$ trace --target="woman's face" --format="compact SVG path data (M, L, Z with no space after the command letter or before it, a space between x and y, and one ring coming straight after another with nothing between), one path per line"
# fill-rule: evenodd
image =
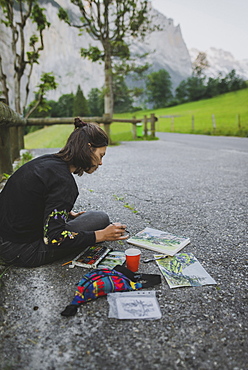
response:
M89 171L86 172L89 174L90 174L97 170L97 169L101 164L102 166L102 160L106 152L107 147L105 145L104 147L94 148L93 150L94 156L92 160L92 166Z

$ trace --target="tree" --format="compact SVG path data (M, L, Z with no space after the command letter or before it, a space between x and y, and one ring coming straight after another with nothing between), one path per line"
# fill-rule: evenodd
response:
M5 18L1 21L10 29L11 35L11 47L14 75L14 100L16 112L20 114L25 110L29 93L29 87L34 65L38 63L40 52L44 49L43 38L43 31L50 26L43 12L45 9L40 7L37 0L20 0L16 1L12 0L0 0L0 4L2 8ZM4 72L1 57L0 59L0 80L2 84L2 90L7 104L9 105L9 88L6 74ZM33 35L30 37L28 47L25 38L25 29L28 23L32 22L36 24L38 35ZM22 90L21 82L25 72L27 76L27 80L25 88L25 93L24 100L22 97ZM22 99L25 102L22 108L21 103Z
M187 88L188 100L191 101L197 101L203 99L204 99L206 90L205 81L205 77L197 77L193 76L190 78L188 78L187 83Z
M202 99L205 97L206 87L204 83L205 82L205 78L203 77L199 77L193 76L181 82L177 88L176 89L176 97L180 103L188 102L193 101L197 101Z
M39 113L40 112L45 111L45 112L50 110L50 106L47 104L47 100L45 98L46 92L52 89L56 89L57 85L54 75L51 73L43 73L40 80L40 83L37 85L38 89L35 93L36 98L32 105L31 103L29 107L30 108L25 116L27 119L37 108Z
M152 66L147 63L137 66L135 62L133 62L135 55L128 61L129 62L122 60L115 63L112 70L113 78L114 107L114 112L129 111L134 109L133 106L134 102L141 97L144 93L144 81L146 77L146 71ZM136 56L139 60L148 54Z
M236 71L234 69L224 77L220 75L216 78L209 77L207 81L206 77L201 77L193 75L186 80L182 81L176 89L176 98L178 103L182 103L191 101L195 101L207 98L211 98L215 96L229 92L238 90L246 88L246 83L243 79L236 75Z
M233 69L226 75L225 80L225 81L227 88L228 91L234 91L239 90L245 88L246 88L246 84L244 80L237 75L235 70Z
M193 63L192 67L193 71L193 76L200 77L203 75L203 71L210 66L208 61L207 58L207 54L203 52L199 52L194 62Z
M162 69L156 72L153 72L147 76L146 87L148 102L150 102L154 104L154 108L160 108L168 106L169 102L172 98L173 96L171 90L172 87L171 78L169 74L166 70Z
M242 78L237 75L235 70L233 68L226 76L222 77L221 73L216 79L212 78L209 78L208 81L206 89L206 97L211 97L229 92L239 90L247 87L245 82Z
M220 81L219 78L214 78L210 77L208 80L206 87L205 96L206 98L210 98L219 95L219 85Z
M130 92L125 82L124 76L115 74L113 77L113 85L114 105L114 111L115 113L119 113L126 112L132 110L132 103L133 101L130 95Z
M185 80L183 80L178 86L175 91L175 96L178 102L178 104L182 104L188 101L189 96L188 98L187 85L187 81Z
M91 115L94 116L102 116L104 112L104 99L103 92L97 88L92 88L89 93L88 96L88 105L90 112Z
M72 117L73 115L73 106L75 97L73 93L69 93L71 94L65 94L60 97L56 105L56 112L53 112L57 115L53 117ZM51 111L51 115L52 117L52 113Z
M81 116L81 117L90 115L89 114L89 109L87 101L79 85L78 86L77 92L76 94L73 103L73 116Z
M131 37L144 36L150 26L150 22L148 18L148 0L142 0L138 1L130 0L71 0L72 3L78 7L81 13L81 28L91 35L94 40L100 41L101 45L101 49L96 46L91 46L87 49L81 49L81 53L82 57L90 59L94 62L104 61L105 84L104 89L105 114L112 116L113 112L113 82L112 69L114 58L128 60L130 56L129 46L126 40ZM65 10L61 8L59 11L59 17L71 25L73 25L70 21L69 17ZM78 27L78 25L73 26Z
M73 115L73 109L74 95L75 94L71 93L69 94L65 94L59 97L58 101L51 100L47 101L47 103L50 107L49 112L46 116L47 117L72 117Z

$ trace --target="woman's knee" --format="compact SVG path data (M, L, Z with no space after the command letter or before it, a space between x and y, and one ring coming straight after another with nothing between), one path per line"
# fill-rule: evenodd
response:
M67 225L68 230L75 231L94 231L98 230L103 229L109 225L110 223L109 217L105 212L101 211L99 211L91 210L84 213L73 220L68 222Z
M110 223L109 217L108 214L103 211L96 211L92 210L87 212L89 217L93 220L94 220L97 225L99 225L100 230L101 229L107 227Z

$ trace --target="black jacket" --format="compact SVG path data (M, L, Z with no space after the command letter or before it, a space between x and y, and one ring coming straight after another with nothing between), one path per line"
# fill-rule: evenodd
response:
M93 231L75 233L66 230L66 221L78 195L78 189L74 177L70 172L68 166L64 161L53 154L49 154L37 158L27 163L18 169L8 180L4 188L0 194L0 235L6 240L18 243L30 243L42 238L46 244L60 245L65 238L81 238L82 242L92 246L95 242L95 235Z

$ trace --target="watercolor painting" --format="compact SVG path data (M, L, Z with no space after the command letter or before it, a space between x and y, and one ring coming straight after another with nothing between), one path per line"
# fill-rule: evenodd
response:
M163 259L156 260L157 265L165 278L170 288L173 288L187 286L195 286L212 285L217 284L215 280L211 277L203 267L192 253L180 253L172 257L168 257ZM158 255L154 255L155 258L159 257Z
M190 239L185 237L179 236L174 235L168 232L146 227L146 228L127 240L128 243L141 247L143 247L164 254L172 256L175 254L185 246L190 243Z

